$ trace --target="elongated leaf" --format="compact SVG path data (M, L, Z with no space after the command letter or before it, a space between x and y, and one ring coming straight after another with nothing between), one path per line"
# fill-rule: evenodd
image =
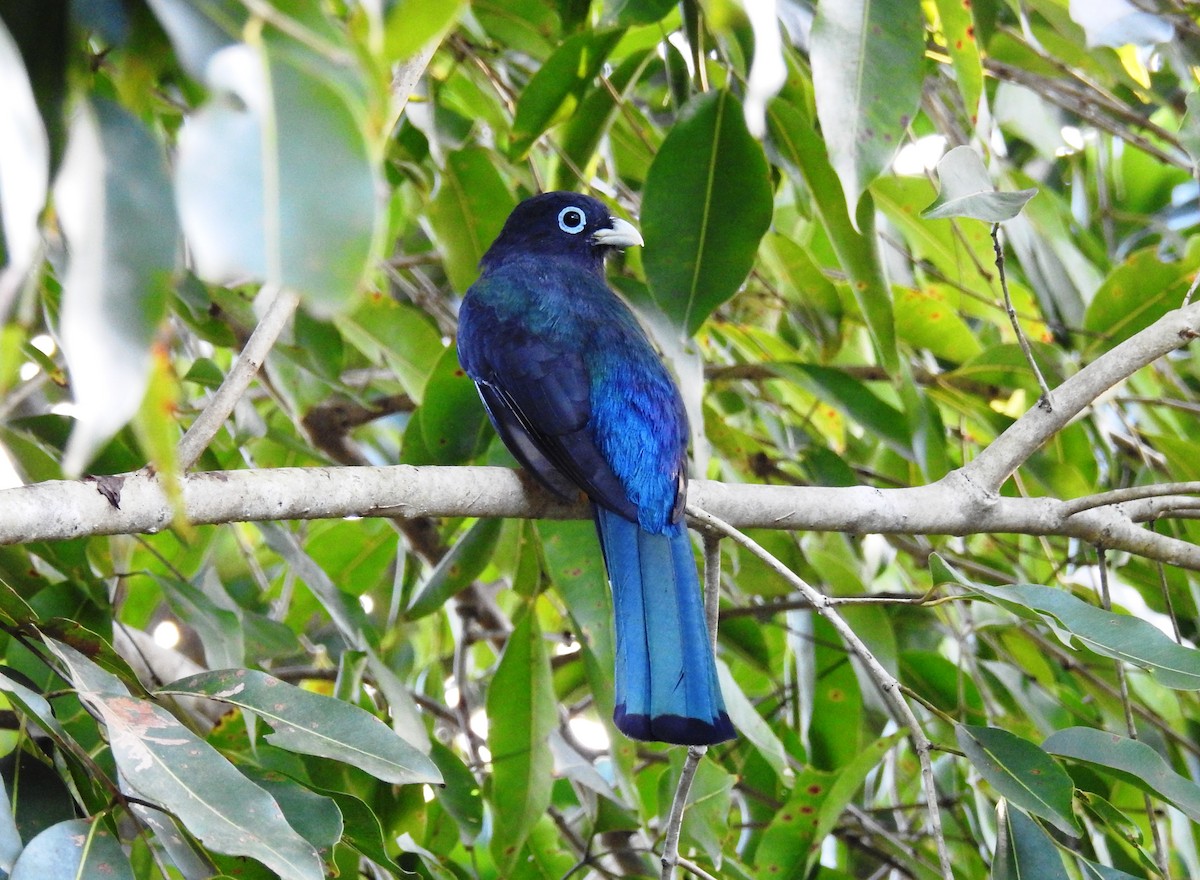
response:
M806 387L822 401L834 407L887 443L898 453L909 459L913 456L911 437L903 414L893 406L880 398L863 383L839 370L812 364L777 363L771 366L773 371Z
M1095 347L1105 349L1147 327L1180 304L1200 263L1200 248L1193 244L1182 261L1164 261L1157 247L1142 248L1132 254L1106 277L1088 306L1084 321L1084 329L1100 335Z
M606 77L607 83L594 87L582 100L578 109L563 126L558 135L562 154L561 160L555 171L554 189L576 189L588 176L588 168L597 148L608 131L626 93L638 80L651 57L651 50L643 50L626 57L615 70Z
M456 347L452 346L442 352L427 381L422 403L409 423L402 452L402 462L408 464L434 464L445 465L466 463L483 449L485 439L490 435L486 414L473 382L460 367ZM410 446L409 433L416 425L421 443Z
M548 575L561 597L575 626L575 637L585 648L585 667L600 714L606 717L612 714L615 700L613 689L614 648L613 607L598 541L592 523L573 521L541 521L537 524Z
M983 71L979 40L977 36L972 5L961 0L935 0L942 32L955 74L954 78L962 98L967 113L973 124L977 119L983 87Z
M844 0L818 5L812 31L811 63L817 113L831 162L841 183L850 218L856 217L860 197L872 180L888 165L904 138L919 101L924 50L924 25L919 6L908 0Z
M937 164L937 173L941 187L937 199L921 213L925 219L938 219L960 217L976 219L991 223L997 223L1014 218L1030 198L1037 194L1036 188L1014 192L997 192L980 157L970 146L958 146L946 153Z
M385 55L388 61L403 61L414 55L426 45L450 28L463 5L463 0L397 0L388 6L385 35Z
M441 776L435 765L422 753L402 739L380 720L359 707L338 699L298 688L257 670L242 669L200 673L170 684L158 692L176 695L208 697L253 712L275 730L265 738L273 744L288 750L330 758L351 764L383 780L400 784L441 782Z
M376 196L377 176L359 120L364 110L348 98L358 87L346 66L335 66L317 54L305 55L281 40L252 47L241 43L218 50L207 63L207 84L214 98L187 120L180 134L175 180L184 228L201 278L218 283L251 278L295 289L318 312L329 313L347 306L374 259L379 209Z
M434 366L444 349L439 332L427 315L411 305L396 302L390 298L371 297L364 300L353 313L335 318L336 326L346 340L371 360L392 370L406 392L419 404L423 398L425 385Z
M997 837L996 852L991 874L992 880L1025 880L1030 877L1039 880L1070 880L1053 842L1042 828L1018 808L1001 801L997 807L999 829Z
M718 659L717 666L719 684L729 717L739 735L753 746L781 779L788 779L791 773L785 748L780 739L757 711L736 680L723 660Z
M1113 867L1102 865L1080 857L1079 860L1085 880L1139 880L1139 878Z
M490 560L499 538L502 520L492 518L480 520L470 527L436 566L409 606L406 616L413 620L439 609L453 596L466 587L476 578Z
M108 880L133 880L134 873L120 843L108 829L84 819L78 819L53 825L33 838L18 857L9 876L11 880L77 880L81 878L104 878Z
M655 157L646 181L641 220L646 243L644 265L651 291L662 310L685 332L692 335L716 308L733 296L746 277L772 216L772 193L762 149L747 131L740 102L728 91L715 91L695 98L686 106Z
M448 155L433 200L429 206L428 219L440 248L451 284L456 292L463 294L478 276L478 266L480 259L499 233L508 215L516 203L495 166L493 155L481 148L469 148Z
M114 104L98 99L82 104L72 129L71 142L54 194L71 255L64 283L61 330L63 349L71 379L77 423L63 460L64 473L78 475L102 445L137 412L149 379L151 343L165 312L168 287L178 259L178 227L164 155L142 123Z
M550 804L553 764L548 738L556 723L556 714L549 662L544 641L531 605L511 635L488 691L487 706L489 722L488 742L493 764L491 799L496 813L491 849L502 875L509 874L531 830Z
M1195 822L1200 822L1200 785L1176 773L1155 749L1145 743L1115 734L1090 728L1074 727L1054 732L1043 744L1043 749L1049 753L1099 766L1141 789L1164 799L1180 809Z
M45 204L49 185L50 148L47 133L40 117L33 90L18 45L4 24L0 20L0 80L6 84L0 92L0 192L4 196L0 204L0 229L3 233L6 261L0 272L0 318L5 317L6 305L15 294L33 263L39 247L38 217Z
M569 117L580 103L586 90L623 34L621 30L583 31L568 38L535 73L519 97L513 122L511 152L515 159L522 159L536 140L552 125Z
M344 829L340 809L332 798L316 793L294 781L276 774L271 774L254 767L243 767L242 772L256 784L268 792L279 805L289 825L310 843L319 850L328 849L341 839Z
M1074 838L1080 834L1072 809L1073 784L1065 771L1037 745L999 728L960 725L955 729L959 746L982 776L1003 796L1017 806L1049 821L1062 832Z
M1068 644L1073 638L1095 652L1148 669L1163 686L1184 690L1200 690L1200 651L1179 644L1148 622L1139 618L1110 612L1084 602L1063 590L1037 585L1017 585L997 588L969 582L966 587L1025 618L1048 622Z
M814 208L841 265L848 275L854 297L871 336L880 363L892 374L899 369L890 288L884 273L878 242L874 233L873 202L864 201L858 216L854 220L837 182L826 146L814 130L814 123L804 107L778 98L768 107L768 126L772 141L788 163L803 175L814 196Z
M284 876L301 880L319 880L324 876L316 850L288 825L278 805L265 791L244 777L219 753L159 707L147 701L93 692L80 695L106 725L113 756L121 773L122 789L172 812L204 844L217 852L252 857Z

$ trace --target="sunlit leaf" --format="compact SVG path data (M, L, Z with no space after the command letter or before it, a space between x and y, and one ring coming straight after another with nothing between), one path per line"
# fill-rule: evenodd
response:
M17 44L0 20L0 79L6 86L0 93L0 191L5 195L0 204L0 229L3 233L5 264L0 271L0 318L4 318L5 305L17 291L34 262L39 246L38 217L45 203L49 185L50 148L47 135L39 114L34 93Z
M621 30L584 31L567 39L536 72L519 97L514 117L511 150L515 157L522 158L538 137L554 124L568 118L579 105L585 91L607 59L609 53L623 35Z
M489 153L481 148L470 148L447 155L429 211L428 217L434 236L442 248L444 263L452 285L457 292L464 293L479 275L478 262L500 231L515 202Z
M832 164L842 185L849 216L855 219L860 197L872 180L888 165L902 143L920 98L923 45L923 22L918 7L904 0L848 0L819 5L813 24L811 58L817 113Z
M281 41L255 46L236 44L220 49L208 61L205 74L213 98L187 120L180 133L175 179L184 229L200 276L219 283L250 278L295 289L315 311L327 314L347 307L372 263L380 211L376 191L378 181L360 121L361 110L348 97L345 68L325 70Z
M112 103L98 99L82 104L72 129L71 144L55 189L56 203L72 253L64 284L61 333L75 400L76 425L63 463L66 474L79 474L103 444L136 413L149 379L151 343L166 310L166 294L179 254L175 211L162 150L139 121Z

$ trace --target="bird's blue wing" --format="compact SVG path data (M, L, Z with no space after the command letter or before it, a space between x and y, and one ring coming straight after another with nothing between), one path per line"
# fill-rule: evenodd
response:
M514 456L555 494L569 499L573 487L586 492L594 501L636 521L638 511L629 498L623 484L596 445L591 424L591 385L580 346L568 347L531 334L511 322L495 321L487 334L460 336L459 345L464 367L476 382L492 423Z

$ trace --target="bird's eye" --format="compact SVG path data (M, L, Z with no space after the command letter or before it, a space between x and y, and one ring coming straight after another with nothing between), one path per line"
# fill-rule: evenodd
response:
M585 228L587 220L586 215L581 209L572 206L563 209L558 216L558 223L561 230L570 234L577 234Z

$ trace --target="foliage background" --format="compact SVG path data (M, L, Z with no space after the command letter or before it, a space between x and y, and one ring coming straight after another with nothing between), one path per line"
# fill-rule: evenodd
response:
M641 223L647 245L618 259L611 281L638 309L679 376L693 414L695 474L737 485L906 487L932 484L970 462L1039 398L1006 312L987 223L921 218L937 194L931 168L943 148L972 145L1001 190L1039 190L1001 235L1013 308L1052 387L1183 303L1197 266L1196 13L1184 3L857 0L836 3L627 0L86 0L9 2L0 9L0 197L5 265L0 282L0 441L15 484L132 472L150 463L174 500L183 471L342 465L513 463L494 440L453 349L455 305L512 205L538 189L588 189ZM611 728L611 609L590 523L459 517L188 525L181 516L163 532L0 546L1 689L7 696L0 866L15 877L111 872L128 877L286 876L563 877L655 876L684 751L626 741ZM731 540L719 544L723 686L743 735L701 761L678 845L686 869L723 877L938 877L940 843L959 877L1200 876L1195 572L1157 559L1097 549L1060 534L858 535L754 529L752 538L828 597L916 709L930 741L943 829L931 831L917 753L842 637L788 581ZM1004 496L1075 499L1107 490L1196 481L1200 374L1188 345L1106 392L996 487ZM261 317L281 334L230 417L178 441L210 401ZM1196 530L1182 501L1154 529L1195 544ZM189 665L143 635L176 623ZM245 667L273 674L243 687L202 671ZM224 705L176 698L218 693Z

